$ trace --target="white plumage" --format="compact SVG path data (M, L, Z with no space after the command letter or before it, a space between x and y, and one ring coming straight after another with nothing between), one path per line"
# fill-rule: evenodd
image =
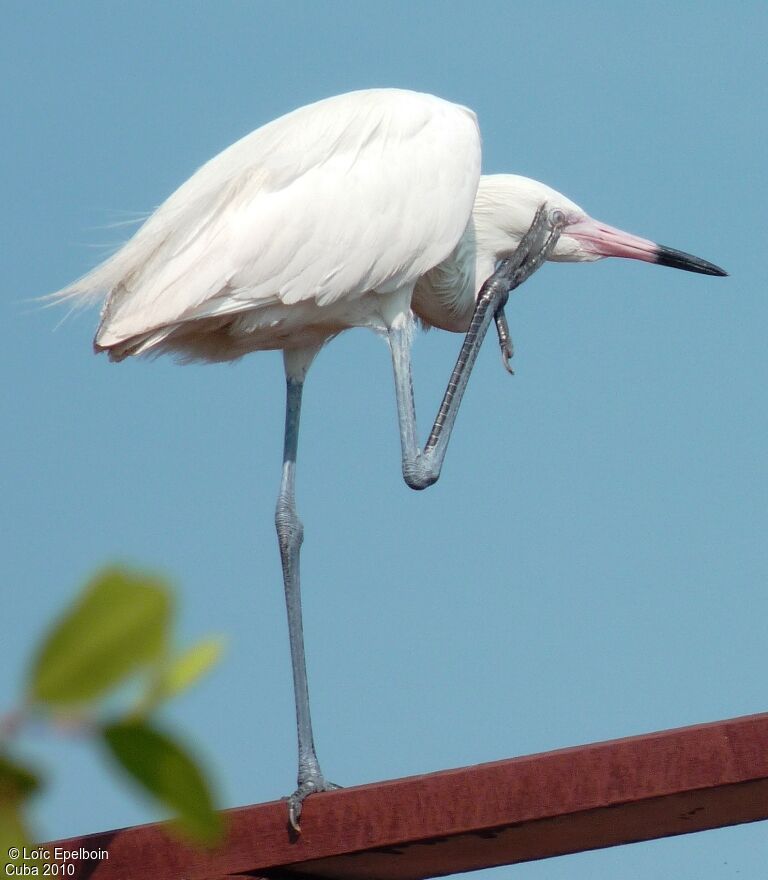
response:
M543 184L513 174L480 178L481 151L476 116L469 110L431 95L392 89L351 92L302 107L252 132L206 163L150 216L134 237L105 262L51 298L89 301L106 296L94 346L117 360L129 355L170 351L189 359L230 360L253 350L315 348L340 331L357 325L386 330L394 315L412 310L427 324L458 332L467 329L476 293L499 259L513 252L541 203L564 213L570 221L550 260L589 261L613 254L663 263L658 245L592 221L575 203ZM713 273L711 264L691 258L678 267Z
M204 165L153 214L130 241L110 259L58 295L63 298L108 295L95 343L118 358L159 348L216 360L229 359L254 349L303 347L351 326L380 323L378 298L366 294L390 294L408 287L450 253L467 226L480 174L480 139L474 113L435 97L400 90L372 90L333 97L293 112L249 134Z
M299 751L298 790L289 798L289 819L297 831L302 802L309 794L332 787L322 775L313 744L304 656L299 585L299 553L303 531L295 506L295 471L303 380L314 356L326 341L348 327L365 326L386 334L392 355L404 477L410 487L424 489L438 479L456 413L475 357L491 316L485 299L466 341L426 446L418 447L410 361L412 311L426 324L457 332L466 331L475 312L476 298L486 278L504 352L510 353L502 309L507 291L533 272L543 259L589 261L614 254L710 274L726 274L710 263L597 223L563 195L538 182L510 174L480 178L481 152L477 120L471 111L435 97L402 90L381 89L350 93L301 108L251 133L211 160L182 185L114 256L51 298L86 302L106 296L94 344L117 361L129 355L170 352L184 359L229 360L258 349L283 349L287 382L286 423L282 479L276 515L287 605L296 702ZM495 271L498 261L516 252L516 258Z

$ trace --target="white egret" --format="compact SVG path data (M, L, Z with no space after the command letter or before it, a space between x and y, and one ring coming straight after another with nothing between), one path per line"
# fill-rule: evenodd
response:
M293 497L302 388L309 366L321 347L337 333L352 327L369 327L385 336L391 349L405 481L420 490L437 481L466 381L491 318L495 318L505 360L512 354L503 311L507 295L546 259L581 262L617 255L714 275L726 274L710 263L598 223L563 195L536 181L513 175L480 176L481 152L477 121L472 111L430 95L379 88L338 96L298 109L254 131L205 164L154 212L134 236L105 262L52 297L87 302L106 296L93 346L113 358L169 352L185 360L224 361L261 349L283 350L287 389L283 467L276 516L286 598L296 703L299 761L297 790L289 799L289 821L297 829L303 799L310 793L331 788L320 769L313 742L304 654L299 579L299 554L303 533ZM426 446L418 446L411 373L410 349L414 313L426 324L467 335Z

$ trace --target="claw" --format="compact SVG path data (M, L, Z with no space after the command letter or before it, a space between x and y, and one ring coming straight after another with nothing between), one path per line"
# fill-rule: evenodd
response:
M319 792L337 790L342 787L338 785L327 781L322 777L317 778L310 778L301 783L295 792L288 797L288 818L289 824L296 834L301 834L300 820L303 801L310 795Z
M297 835L302 833L299 820L301 813L301 800L297 797L297 793L295 793L288 798L288 817L290 826Z
M514 349L504 311L503 307L496 312L494 317L501 351L502 361L504 367L510 375L514 375L514 371L510 365L509 361L513 357Z

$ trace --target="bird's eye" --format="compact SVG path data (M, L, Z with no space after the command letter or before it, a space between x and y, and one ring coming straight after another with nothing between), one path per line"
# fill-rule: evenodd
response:
M556 228L565 225L566 221L566 216L563 210L555 209L550 212L549 217L549 221L551 226Z

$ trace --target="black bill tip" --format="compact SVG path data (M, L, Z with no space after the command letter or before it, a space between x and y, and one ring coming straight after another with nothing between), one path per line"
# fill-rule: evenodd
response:
M658 264L697 273L718 276L728 276L727 272L714 264L681 251L661 245L657 245L655 261Z

